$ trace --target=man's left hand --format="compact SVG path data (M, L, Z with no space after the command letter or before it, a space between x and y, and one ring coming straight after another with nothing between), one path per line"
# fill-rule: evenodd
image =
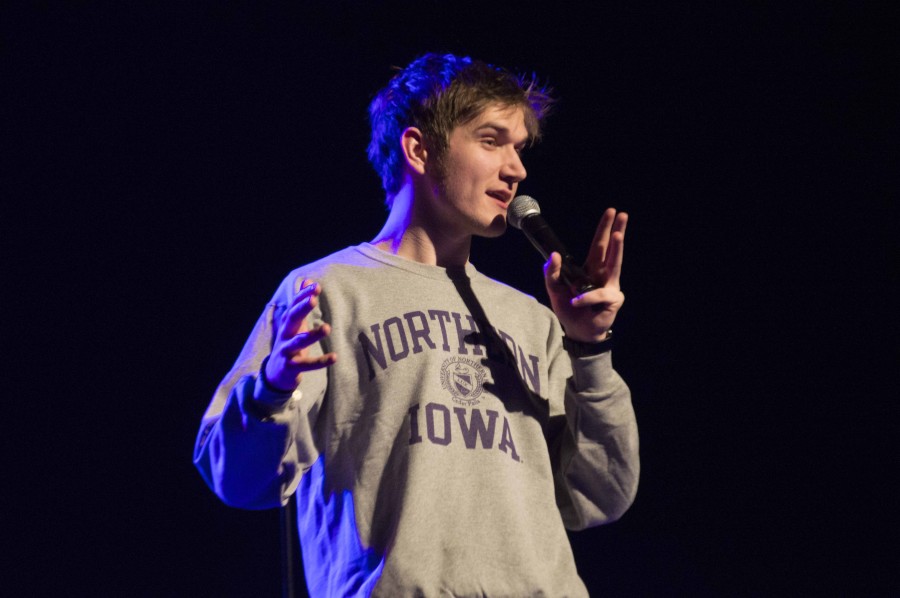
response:
M584 269L593 284L596 288L580 295L560 278L562 260L560 255L554 252L544 266L545 282L552 307L564 328L567 337L580 342L599 342L606 338L616 316L624 301L624 295L619 288L624 246L624 239L628 216L623 212L617 213L614 208L608 208L602 216L595 233Z

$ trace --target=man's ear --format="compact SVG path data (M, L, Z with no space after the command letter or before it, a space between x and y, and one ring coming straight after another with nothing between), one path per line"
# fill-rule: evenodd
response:
M401 135L401 146L405 159L407 165L416 172L421 175L425 175L425 167L428 157L428 155L423 136L420 130L415 127L407 127Z

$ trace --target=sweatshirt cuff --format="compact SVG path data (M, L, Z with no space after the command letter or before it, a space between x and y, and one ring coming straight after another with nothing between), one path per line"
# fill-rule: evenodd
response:
M571 358L575 388L579 393L590 394L603 394L609 391L610 387L616 381L616 375L612 365L611 352L607 351L597 355Z
M262 363L255 379L252 398L252 410L263 416L268 416L282 411L291 400L299 398L302 394L299 387L293 391L282 391L271 386L265 379L264 373L267 357Z

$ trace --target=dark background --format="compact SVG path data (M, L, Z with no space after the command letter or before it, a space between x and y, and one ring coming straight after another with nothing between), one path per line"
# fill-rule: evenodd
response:
M367 103L398 67L425 51L454 51L541 76L561 97L541 145L529 152L523 192L537 197L547 218L580 256L604 207L613 205L630 213L623 284L628 300L617 324L616 366L631 385L641 432L643 469L638 501L619 523L571 535L580 571L596 595L887 595L900 593L897 515L897 328L893 308L897 219L887 202L897 197L894 103L880 85L896 23L896 12L865 2L848 6L790 2L543 4L430 2L307 2L263 7L240 3L70 3L4 4L2 19L4 346L7 585L20 592L136 596L275 596L280 592L278 513L228 509L206 488L190 461L195 432L214 387L231 365L257 316L283 276L300 264L375 236L385 217L379 181L365 159ZM481 270L543 299L539 257L515 230L498 240L476 243L472 260Z

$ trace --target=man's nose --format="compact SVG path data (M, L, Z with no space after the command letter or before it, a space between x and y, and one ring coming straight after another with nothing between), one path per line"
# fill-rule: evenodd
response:
M511 185L518 183L526 178L527 172L519 154L514 148L510 147L508 156L501 171L501 179Z

